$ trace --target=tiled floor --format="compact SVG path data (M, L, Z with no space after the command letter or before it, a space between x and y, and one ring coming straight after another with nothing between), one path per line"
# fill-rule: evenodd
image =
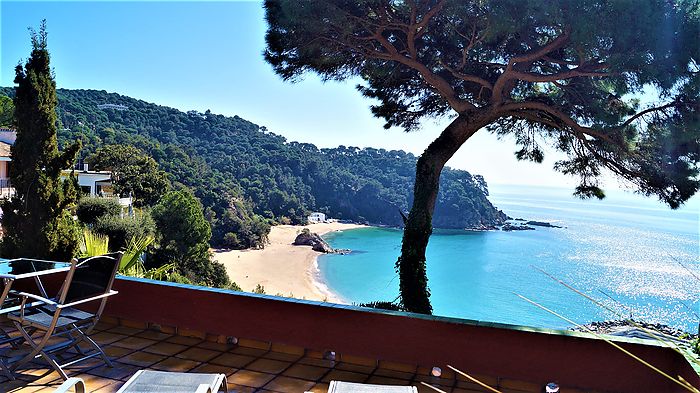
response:
M453 393L484 392L475 385L455 378L438 378L429 376L429 370L421 368L413 369L407 366L379 362L380 368L347 356L347 361L334 361L323 359L320 353L299 354L271 351L248 347L227 345L190 337L165 334L157 331L102 324L91 336L100 344L113 361L115 367L111 368L94 359L69 369L68 376L83 378L90 392L115 392L132 375L139 369L163 370L189 372L222 373L227 374L228 392L326 392L330 380L381 384L412 385L417 386L420 392L434 392L419 383L423 381L428 382L444 391ZM0 392L51 392L63 382L57 373L38 361L18 371L16 382L0 378ZM505 392L522 392L518 390L501 390Z

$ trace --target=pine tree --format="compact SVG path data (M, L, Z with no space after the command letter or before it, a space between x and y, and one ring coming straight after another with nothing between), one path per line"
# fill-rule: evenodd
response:
M74 206L77 198L76 181L71 177L65 181L60 178L63 169L71 168L80 147L79 142L59 152L57 143L56 86L50 67L50 57L47 48L47 35L44 20L38 32L30 28L33 51L24 66L18 64L15 70L16 95L14 99L17 139L11 150L13 170L10 176L16 192L14 197L2 205L3 214L2 219L4 234L2 241L2 256L7 257L29 257L59 260L67 260L75 254L79 232L69 209Z

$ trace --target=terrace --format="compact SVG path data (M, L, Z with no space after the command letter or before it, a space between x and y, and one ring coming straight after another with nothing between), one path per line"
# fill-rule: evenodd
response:
M92 336L114 361L115 367L109 368L96 361L71 368L69 375L84 378L90 392L115 392L137 369L226 373L230 392L326 392L330 380L385 384L412 384L422 392L432 391L419 384L425 381L447 392L484 392L483 388L448 370L446 365L451 364L505 393L540 392L545 382L558 381L564 392L679 392L683 390L603 341L583 334L427 316L422 316L246 293L121 277L114 283L119 294L111 299L102 321ZM615 338L617 343L673 376L680 375L700 387L700 378L685 359L671 350L647 340ZM16 381L0 380L0 392L51 392L63 381L43 363L38 362L21 370ZM429 374L434 365L443 368L440 378ZM48 285L61 283L59 276Z

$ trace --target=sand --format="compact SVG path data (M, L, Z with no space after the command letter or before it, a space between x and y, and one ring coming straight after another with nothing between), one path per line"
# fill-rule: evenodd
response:
M308 228L319 235L323 235L333 231L338 231L363 227L363 225L334 223L318 223L305 226L280 225L272 227L269 236L269 242L263 250L246 250L214 251L214 260L224 264L231 279L237 283L244 291L252 291L258 284L264 287L266 294L314 300L342 303L341 299L326 287L319 277L317 258L321 253L312 250L310 246L297 246L291 245L297 234L304 228Z

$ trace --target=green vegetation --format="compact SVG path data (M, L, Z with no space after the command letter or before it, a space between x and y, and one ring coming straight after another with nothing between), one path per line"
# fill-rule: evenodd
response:
M409 131L419 128L423 120L448 116L453 120L427 148L416 163L414 196L405 227L401 255L395 264L400 278L401 303L412 312L431 313L425 263L425 252L433 225L437 225L438 202L444 165L472 135L482 129L514 138L519 147L515 157L542 163L544 145L561 151L567 158L556 163L555 170L580 178L574 194L583 197L604 197L599 180L604 173L612 173L645 195L654 195L674 209L694 195L700 185L698 176L700 105L700 73L697 46L700 24L697 0L654 0L642 2L589 0L575 1L509 0L473 0L334 2L321 1L265 0L267 26L265 58L284 80L294 80L311 71L325 80L363 79L358 89L366 97L376 100L371 111L386 122L385 127L397 126ZM644 106L638 98L645 92L655 93L657 101ZM455 208L469 212L467 202Z
M118 216L121 212L121 207L117 201L109 198L93 197L84 197L79 200L76 210L76 214L80 222L81 222L87 225L94 225L102 216Z
M128 145L106 145L101 147L87 159L93 170L103 170L112 172L114 189L117 195L126 196L133 195L135 206L150 206L155 204L170 187L170 183L165 172L161 170L155 160L136 147Z
M131 239L156 236L156 231L155 223L148 212L135 212L133 217L126 216L122 217L115 215L106 215L99 218L91 227L94 232L110 237L110 250L115 251L125 249Z
M151 213L159 233L158 241L159 245L154 251L153 255L156 265L174 263L180 273L193 282L201 282L206 285L217 287L226 287L231 284L223 264L210 261L209 242L211 235L211 229L208 222L204 219L202 206L192 193L187 190L182 191L172 191L164 195L160 202L154 207Z
M14 127L14 104L12 99L6 96L0 95L0 127Z
M59 117L65 128L59 132L59 140L81 139L84 145L83 154L90 162L99 148L112 145L131 146L155 160L175 187L187 186L203 204L206 217L212 228L211 246L234 248L263 247L271 223L304 223L309 211L321 211L335 218L395 226L404 225L400 213L407 211L411 203L416 157L404 151L340 146L333 149L319 149L312 144L291 142L239 117L227 117L210 113L183 112L103 91L58 89ZM446 228L458 228L487 226L499 223L506 217L491 205L486 196L488 192L483 177L470 175L467 171L447 169L443 172L434 225ZM123 104L129 108L123 111L98 109L96 105L106 103ZM13 95L12 89L0 88L0 94Z
M72 144L59 153L57 141L57 120L56 109L57 103L55 83L51 72L45 25L43 22L38 33L32 30L32 52L24 66L18 64L14 81L17 85L14 99L17 139L11 150L13 165L12 182L16 192L15 196L2 203L2 225L4 232L1 249L3 258L30 257L57 260L68 260L76 254L79 238L79 228L72 218L70 209L74 206L77 196L75 179L61 180L61 171L72 166L81 143Z

